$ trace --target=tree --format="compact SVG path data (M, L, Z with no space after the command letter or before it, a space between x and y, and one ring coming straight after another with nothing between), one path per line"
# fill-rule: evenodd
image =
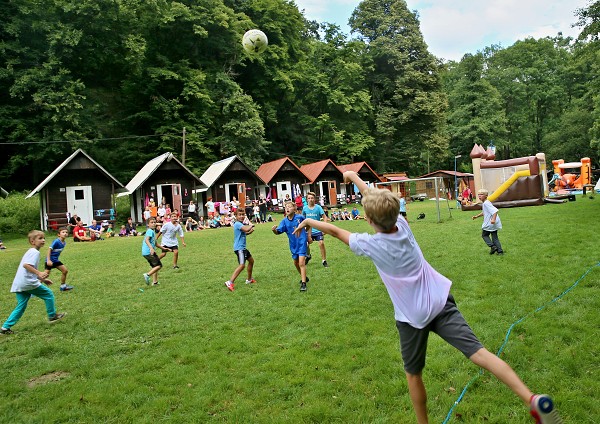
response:
M377 144L373 153L378 170L385 171L405 169L415 172L422 172L427 165L420 160L422 151L429 151L434 158L440 158L446 154L447 146L447 139L444 134L445 116L447 101L441 86L440 73L440 63L428 51L419 28L419 22L416 13L408 10L406 3L402 0L364 0L357 6L350 19L351 27L368 46L368 52L374 67L369 79L370 93L375 113L375 123Z

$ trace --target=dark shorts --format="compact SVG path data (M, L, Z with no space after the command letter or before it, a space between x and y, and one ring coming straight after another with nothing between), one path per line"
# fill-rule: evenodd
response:
M430 331L438 334L441 338L460 351L468 358L482 348L483 346L473 332L458 309L454 300L453 296L449 294L448 299L444 308L424 329L417 329L406 323L396 321L400 337L401 351L404 364L404 368L407 373L415 375L420 374L425 366L426 354L428 338Z
M58 261L54 261L52 266L49 266L46 262L45 265L45 269L48 270L49 270L60 267L60 266L65 265L62 262Z
M163 245L163 247L166 249L170 249L168 250L163 250L163 252L168 252L169 250L174 251L178 251L178 245L172 246Z
M162 264L156 252L152 255L144 255L144 257L148 262L152 268L158 266L162 267Z
M323 233L319 231L320 232L313 232L311 235L313 241L323 241L324 239L324 235Z
M246 249L241 250L233 251L236 256L240 265L243 265L248 259L252 258L252 257L251 253Z
M398 212L404 217L408 216L407 215L407 213L403 211Z

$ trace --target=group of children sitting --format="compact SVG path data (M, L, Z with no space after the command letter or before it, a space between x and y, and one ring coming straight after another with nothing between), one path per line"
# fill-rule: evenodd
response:
M359 211L355 205L350 212L346 207L341 210L335 210L331 212L330 218L332 221L343 220L354 220L363 219Z

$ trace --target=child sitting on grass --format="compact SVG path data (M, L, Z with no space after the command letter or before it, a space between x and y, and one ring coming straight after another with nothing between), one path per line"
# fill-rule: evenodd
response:
M557 424L562 423L548 395L534 395L507 363L484 348L460 313L450 292L451 281L433 269L423 256L406 220L399 213L399 199L391 191L383 189L370 189L355 172L347 171L344 175L344 182L354 183L363 195L362 202L364 209L365 219L375 231L375 235L353 233L324 222L308 219L300 223L295 231L298 235L305 227L313 227L338 239L349 246L356 255L369 257L374 263L393 303L410 397L419 424L428 424L425 387L421 376L425 365L428 335L433 332L459 350L475 364L491 372L530 407L531 414L538 424Z
M56 322L64 317L66 313L57 313L55 309L55 299L52 291L47 287L41 284L51 285L52 281L48 279L49 271L46 270L42 272L38 270L38 266L40 259L40 249L45 245L45 235L42 231L34 230L28 234L29 243L33 246L27 250L21 260L11 287L11 292L16 293L17 305L0 329L0 334L13 334L12 328L22 316L26 309L29 300L34 295L44 300L49 321Z

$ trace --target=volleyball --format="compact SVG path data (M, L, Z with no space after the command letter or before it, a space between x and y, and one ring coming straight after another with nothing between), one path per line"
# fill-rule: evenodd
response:
M264 32L257 29L253 29L248 31L244 34L242 39L242 43L244 50L250 54L259 54L265 51L268 45L268 39Z

